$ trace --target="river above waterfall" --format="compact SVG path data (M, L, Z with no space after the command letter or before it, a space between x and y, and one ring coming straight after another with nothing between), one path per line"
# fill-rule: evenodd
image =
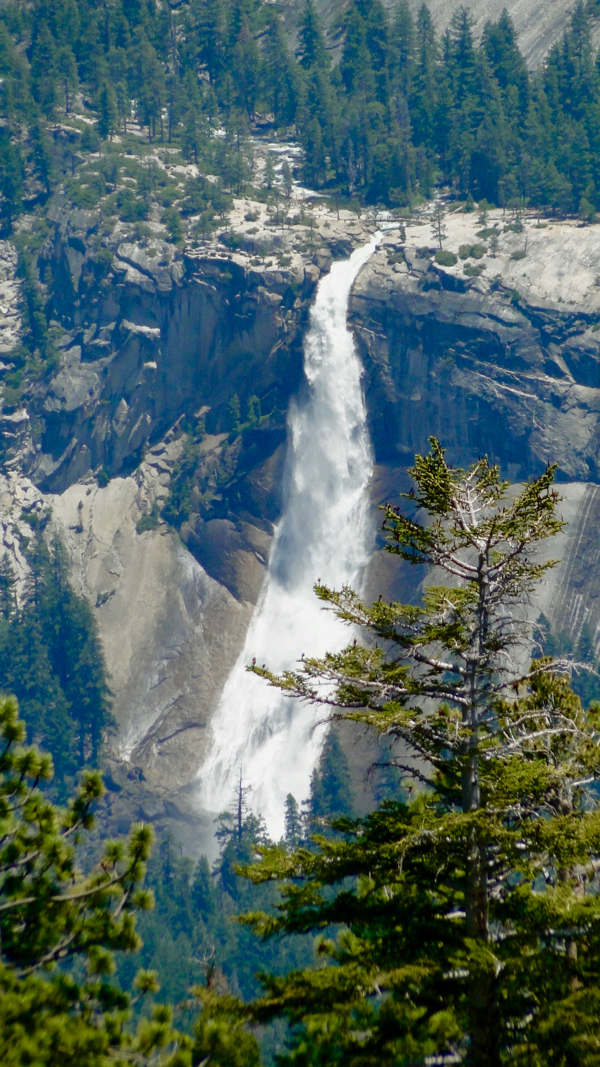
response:
M276 838L283 834L285 797L291 792L299 802L308 795L311 775L318 760L325 730L323 712L284 695L245 669L253 659L277 672L292 668L302 655L318 656L342 649L349 639L348 629L316 598L313 587L317 580L337 589L347 584L358 587L374 545L374 530L369 514L367 488L374 468L361 381L362 368L347 321L348 300L354 280L379 243L378 235L367 245L355 251L349 260L337 262L319 284L304 345L305 388L290 407L288 418L288 455L285 474L283 514L275 532L266 580L249 627L243 651L228 678L212 720L212 743L206 760L199 772L201 801L206 810L218 812L229 807L241 772L252 809L264 817L271 835Z

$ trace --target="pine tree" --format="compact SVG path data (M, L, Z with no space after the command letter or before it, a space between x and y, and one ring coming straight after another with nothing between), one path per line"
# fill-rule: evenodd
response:
M119 112L116 94L112 86L106 83L101 86L98 102L98 116L97 129L100 136L103 139L111 138L118 128Z
M443 242L447 236L447 232L445 226L445 220L446 214L443 204L439 203L435 204L432 216L432 233L441 251L443 248Z
M415 68L416 36L415 26L411 11L406 0L402 0L396 10L390 36L390 77L393 85L398 88L407 100L411 98L414 88Z
M31 147L36 175L41 183L46 193L50 194L56 175L56 169L52 142L51 141L44 123L38 117L29 128L29 140Z
M87 600L76 595L69 582L69 568L65 550L56 537L48 548L39 528L28 549L29 572L20 606L16 604L14 574L6 557L0 563L0 691L14 693L20 701L23 718L33 738L50 750L54 760L57 787L62 790L66 780L80 767L97 765L106 735L113 724L106 667L95 618Z
M305 6L300 28L301 65L306 69L317 68L326 72L330 70L331 62L326 47L320 20L313 0L306 0Z
M215 885L206 856L202 856L198 862L191 887L192 901L195 909L204 923L209 923L216 909L217 903L217 898Z
M24 186L24 169L21 153L17 145L12 143L9 132L3 129L0 133L0 192L2 199L0 206L0 213L6 233L11 234L14 219L19 213L22 207Z
M388 104L390 95L390 80L391 76L390 65L392 43L389 16L381 0L357 0L357 6L364 21L365 33L365 40L369 55L370 77L373 81L376 98L383 104Z
M325 739L318 767L313 773L311 781L310 812L312 819L333 819L353 814L353 803L349 765L335 729L330 729Z
M297 847L303 839L303 821L298 804L295 798L292 794L288 794L285 803L285 840L287 845L293 847Z
M151 906L151 899L141 886L152 837L148 827L134 827L127 842L108 842L90 873L83 875L77 863L83 838L93 826L92 807L104 791L98 774L87 774L65 810L56 809L39 786L52 778L52 761L34 748L24 747L24 724L19 720L15 699L0 699L0 933L3 950L0 965L0 1061L10 1067L32 1062L41 1067L106 1067L106 1063L134 1062L165 1067L189 1067L191 1042L172 1031L170 1009L160 1006L135 1034L129 1024L131 997L111 981L113 953L126 954L139 950L140 942L135 930L135 914ZM140 972L137 977L137 995L158 990L155 974Z
M56 98L57 81L56 60L56 45L47 23L43 18L36 26L32 41L31 52L31 74L34 98L44 112L49 118L53 115Z
M343 51L340 65L340 69L346 90L350 93L358 91L368 97L373 97L375 93L375 80L373 74L371 57L367 42L367 25L354 4L350 9L345 24L345 34Z
M294 122L298 106L300 90L300 75L297 65L289 54L281 18L277 11L271 11L269 15L269 20L263 46L263 95L273 113L278 125L287 126Z
M56 65L57 75L63 90L65 101L65 109L68 115L69 111L70 113L72 100L78 85L78 76L76 59L70 45L67 44L62 46L58 52L56 59Z
M97 766L102 745L107 731L113 724L110 708L110 694L107 683L107 672L95 618L88 601L74 593L69 580L67 555L59 539L55 537L51 543L48 561L48 576L41 605L41 614L48 632L48 644L52 665L68 704L70 717L75 725L80 768L88 765Z
M184 94L177 72L171 72L167 78L167 89L166 96L168 112L168 143L172 143L173 137L183 115L184 103Z
M526 65L518 46L516 32L511 18L505 8L497 23L486 22L483 33L482 43L491 71L498 82L502 92L506 94L512 86L516 88L522 117L526 113L529 99L529 81Z
M412 119L416 144L433 145L434 119L437 103L437 70L438 48L433 23L428 9L424 3L419 10L417 20L417 35L414 86L412 97Z
M233 52L232 58L235 71L235 83L238 108L246 110L250 118L254 118L261 77L261 68L259 51L246 19L244 19Z
M0 560L0 619L7 623L11 623L16 614L17 608L17 598L16 594L17 580L16 572L14 567L6 550Z
M212 82L218 78L223 69L225 58L224 54L226 26L226 9L223 0L193 0L192 7L192 23L199 62L205 66Z
M282 1016L300 1027L290 1062L433 1062L430 1057L493 1067L505 1061L537 1064L577 1062L577 1049L594 1048L600 1034L594 1008L600 971L600 897L585 883L600 851L600 815L589 787L600 775L600 711L583 712L556 660L542 659L523 672L523 656L532 636L521 606L552 563L539 563L534 548L560 529L552 469L514 495L485 458L465 472L451 467L434 439L430 453L415 460L410 515L386 504L385 523L390 551L417 565L434 565L451 579L451 585L426 585L421 605L376 603L368 609L350 589L335 592L317 584L317 596L347 623L365 630L369 640L322 659L302 659L300 669L280 677L252 668L288 693L333 708L332 718L362 722L402 745L396 764L412 798L406 803L386 803L364 822L337 821L345 839L316 838L314 852L270 852L250 874L255 882L287 878L281 914L250 919L263 936L289 931L306 932L334 924L343 927L336 940L320 945L336 966L266 980L266 993L252 1009L256 1021Z

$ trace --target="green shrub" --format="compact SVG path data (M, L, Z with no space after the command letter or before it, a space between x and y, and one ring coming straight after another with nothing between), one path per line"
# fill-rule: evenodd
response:
M22 394L22 388L19 386L13 387L5 384L0 395L1 407L8 411L14 411L19 405Z
M98 203L100 198L100 194L97 189L87 185L81 185L75 182L69 183L68 190L71 201L77 207L84 210L94 209Z
M97 279L101 280L107 276L112 266L113 258L113 254L110 249L102 246L96 253L91 262L92 268Z
M99 136L94 126L86 124L81 137L80 147L85 152L96 153L100 151L101 143Z
M179 198L179 189L175 186L167 186L161 193L159 198L161 205L165 208L171 208L173 205Z
M160 519L158 507L155 502L152 507L151 511L142 516L136 524L136 531L138 535L148 531L154 530L158 527Z
M515 251L511 254L510 259L513 260L521 260L526 258L527 252L523 249Z
M459 257L463 260L468 258L481 259L485 255L487 250L485 246L477 243L472 245L461 245L459 249Z
M180 214L175 208L169 208L162 213L161 221L167 228L170 242L178 243L183 239L184 233Z
M149 207L147 199L141 196L128 187L124 187L118 191L116 200L120 219L125 222L135 222L147 218Z
M457 255L451 252L444 250L438 250L435 255L435 260L439 265L446 266L454 266L457 262Z
M485 269L485 265L481 264L467 264L464 268L464 273L469 277L478 277L482 274Z

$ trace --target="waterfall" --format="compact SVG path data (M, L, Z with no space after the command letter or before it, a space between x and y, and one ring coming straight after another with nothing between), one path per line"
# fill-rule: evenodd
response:
M356 250L349 260L335 263L319 284L304 345L304 369L308 387L302 397L291 404L288 419L289 448L284 485L284 512L275 532L266 580L253 616L242 653L227 680L212 720L213 742L199 774L202 805L215 813L229 807L240 771L250 791L250 806L264 817L271 835L276 838L283 833L285 797L291 792L299 802L308 795L311 774L319 758L325 727L319 724L322 712L285 696L245 669L253 658L277 672L293 667L302 654L317 656L342 649L349 640L348 628L322 607L312 588L318 579L333 588L359 583L373 547L373 531L369 519L367 489L373 466L361 380L362 369L347 322L348 302L352 283L379 243L378 235L368 245Z

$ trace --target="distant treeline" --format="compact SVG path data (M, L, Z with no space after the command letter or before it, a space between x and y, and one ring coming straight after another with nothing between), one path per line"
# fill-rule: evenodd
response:
M600 72L590 37L590 24L597 15L597 0L577 3L569 28L538 70L530 74L517 45L514 27L507 13L486 25L480 42L474 42L470 13L460 8L440 39L425 4L414 19L405 0L389 16L380 0L354 0L345 17L340 64L333 62L312 0L306 1L301 21L297 56L291 55L278 6L261 0L188 0L175 6L163 0L115 0L110 5L89 0L35 0L30 4L8 0L0 9L0 107L5 121L0 132L0 184L5 222L21 210L32 174L47 195L64 173L65 161L48 131L62 114L84 113L98 122L85 130L79 147L84 157L136 118L151 140L174 143L205 172L221 177L225 188L240 189L252 177L251 159L239 149L252 119L271 116L275 126L297 136L305 149L305 181L374 203L403 206L430 195L438 184L449 184L457 194L503 204L520 197L541 208L587 215L600 205ZM204 227L222 203L222 193L201 183L192 209L205 215ZM223 125L227 138L211 139L211 129ZM134 211L133 198L124 191L125 211ZM73 174L82 160L71 154ZM105 186L111 187L111 174L101 175Z
M430 196L436 184L450 184L456 193L503 205L516 198L561 212L575 212L599 206L600 174L600 70L591 45L590 26L597 5L578 2L568 30L538 71L530 75L517 44L514 26L505 10L497 22L488 22L478 45L473 38L471 17L464 7L456 12L441 39L437 39L428 7L422 5L415 23L405 0L397 6L393 19L387 15L380 0L355 0L346 17L343 51L339 69L334 69L317 33L312 5L308 3L303 27L301 67L310 87L298 116L299 132L306 150L309 181L323 182L332 177L349 192L355 187L370 201L406 205L418 194Z

